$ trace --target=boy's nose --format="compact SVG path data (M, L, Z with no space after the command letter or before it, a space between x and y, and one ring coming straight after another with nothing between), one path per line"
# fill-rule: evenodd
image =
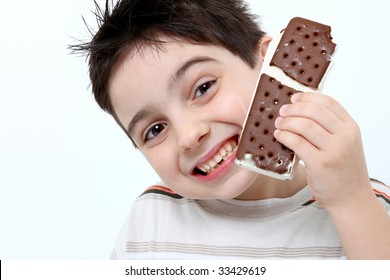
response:
M210 132L210 128L208 124L205 122L192 122L194 123L189 123L183 124L181 128L180 129L178 137L178 144L181 151L186 151L191 150L199 146L206 137Z

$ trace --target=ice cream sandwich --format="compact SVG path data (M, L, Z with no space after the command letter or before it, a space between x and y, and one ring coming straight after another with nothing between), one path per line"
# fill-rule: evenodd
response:
M250 107L248 111L243 130L241 134L235 161L238 165L263 174L279 179L292 179L299 160L294 152L277 141L273 135L275 128L275 120L279 115L279 110L282 105L290 103L290 98L294 93L304 91L318 91L331 62L331 58L335 50L336 45L332 41L330 26L298 17L292 19L286 28L278 37L273 39L268 49L256 86Z

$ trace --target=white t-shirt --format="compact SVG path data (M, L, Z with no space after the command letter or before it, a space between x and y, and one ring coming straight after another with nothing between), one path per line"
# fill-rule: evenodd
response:
M197 200L184 198L176 194L163 184L163 182L151 187L136 199L131 213L122 230L112 253L111 259L249 259L254 258L277 259L347 259L333 223L326 210L319 207L306 187L291 197L282 199L274 198L256 201L224 200ZM388 213L390 213L390 187L374 182L373 187L378 199L382 202Z

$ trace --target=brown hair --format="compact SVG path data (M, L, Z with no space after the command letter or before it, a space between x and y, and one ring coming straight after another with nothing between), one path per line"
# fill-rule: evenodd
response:
M108 93L108 84L113 67L123 52L131 48L138 50L143 46L148 44L159 48L164 42L159 41L162 35L197 44L206 44L222 46L240 57L252 67L256 65L255 59L258 47L258 42L264 34L256 21L257 17L249 12L248 6L242 0L120 0L114 6L110 0L106 0L104 11L95 1L96 9L95 13L98 25L98 30L96 34L87 26L93 36L90 42L69 46L74 53L86 53L89 58L89 71L93 93L97 102L102 109L114 116L117 121Z

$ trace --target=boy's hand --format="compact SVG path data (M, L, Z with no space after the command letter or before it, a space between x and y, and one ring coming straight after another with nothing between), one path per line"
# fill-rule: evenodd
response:
M280 110L280 116L275 123L276 127L275 138L280 142L294 151L302 159L305 164L307 175L308 185L318 204L328 210L352 203L369 190L371 190L364 154L359 127L342 106L329 96L316 93L299 93L292 96L292 104L284 105Z

